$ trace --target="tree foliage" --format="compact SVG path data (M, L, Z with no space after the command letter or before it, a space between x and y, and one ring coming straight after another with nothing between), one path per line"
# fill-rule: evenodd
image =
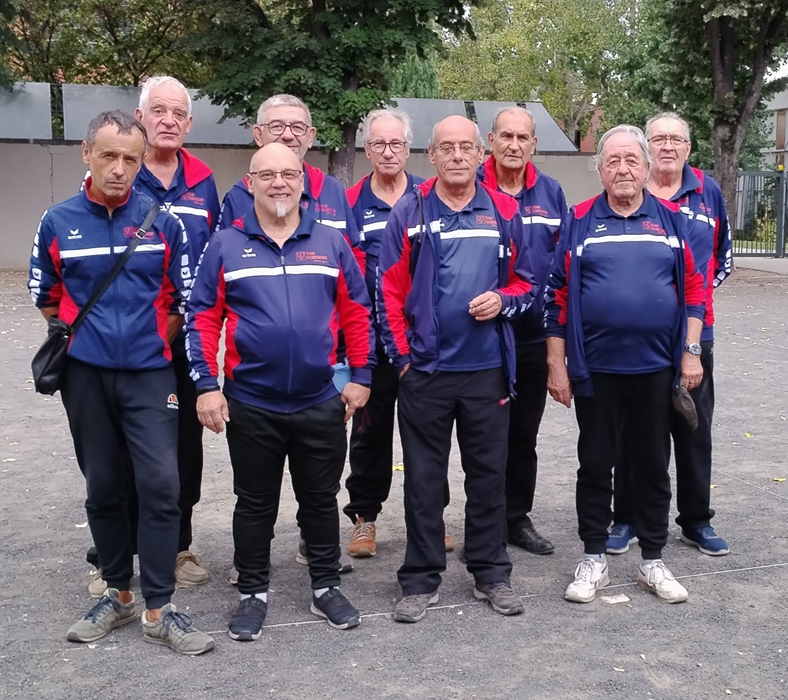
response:
M16 15L16 4L11 0L0 0L0 88L7 88L13 83L13 77L9 60L10 50L16 45L17 41L15 34L11 31L10 26Z
M464 38L459 41L447 40L444 58L439 61L440 97L456 99L476 99L510 101L541 100L552 116L564 125L565 132L573 140L577 128L586 128L600 96L605 94L613 77L620 48L626 37L626 21L630 3L617 0L495 0L471 11L471 19L476 39Z
M407 98L436 99L439 95L437 64L435 53L430 53L425 58L421 58L414 52L409 52L403 61L393 68L389 77L389 91L392 96Z
M310 105L320 141L330 148L329 171L346 181L351 177L356 126L364 114L391 96L392 71L410 55L423 59L441 43L435 28L440 28L453 36L470 29L465 4L459 0L313 0L307 3L300 0L207 0L203 34L196 41L196 51L214 64L215 77L204 86L204 91L215 101L226 105L226 115L252 118L261 101L273 94L283 92L296 94Z
M194 33L198 19L198 7L187 0L91 0L75 3L64 0L21 0L15 17L10 26L17 40L9 52L9 61L16 79L56 83L105 83L121 85L137 85L146 77L160 72L174 75L188 85L198 85L209 76L188 50L187 39Z

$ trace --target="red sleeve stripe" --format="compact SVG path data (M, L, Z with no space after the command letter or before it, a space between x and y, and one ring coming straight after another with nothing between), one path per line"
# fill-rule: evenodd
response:
M564 287L555 291L555 300L556 304L559 308L558 324L562 325L566 325L567 321L568 297L569 293L569 284L571 260L571 254L568 250L565 255L564 266L565 278L566 282Z
M400 258L397 263L387 270L381 277L381 289L384 302L386 317L391 330L398 353L402 356L408 355L410 351L407 338L408 322L405 315L405 304L407 297L411 290L410 259L412 245L406 230L403 235L403 246Z
M509 296L520 296L531 291L531 284L525 280L521 279L515 272L515 267L517 256L516 243L512 240L510 244L512 252L509 265L507 281L507 286L498 290L501 294Z
M219 342L221 334L225 309L225 299L226 285L224 277L224 266L219 270L216 300L213 306L203 311L196 313L194 319L194 326L199 335L200 343L203 357L208 366L212 376L218 377L218 364Z
M683 247L685 263L685 304L689 306L699 306L703 304L705 300L702 275L695 270L694 261L692 254L688 246Z
M172 361L172 352L167 337L169 312L172 305L173 296L175 288L167 273L169 269L172 251L163 234L159 234L164 244L164 253L162 273L162 282L158 293L154 303L156 316L157 330L159 336L163 344L163 355L168 361Z
M339 315L341 327L344 333L349 365L356 368L362 368L368 366L371 347L370 341L371 319L369 310L362 304L352 299L347 284L343 271L340 266L337 283L336 306Z

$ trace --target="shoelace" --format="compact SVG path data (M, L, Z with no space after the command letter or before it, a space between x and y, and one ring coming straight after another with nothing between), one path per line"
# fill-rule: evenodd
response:
M585 559L578 564L575 573L575 579L587 584L591 584L595 571L595 562L590 559Z
M366 539L371 536L375 527L375 522L361 522L363 523L358 523L354 529L351 540L356 541Z
M165 615L163 622L165 630L165 634L173 633L179 636L181 636L195 631L192 624L191 618L187 615L172 610Z
M646 569L647 573L647 580L650 585L656 585L665 581L675 581L675 579L662 560L658 560L651 566Z
M717 539L718 537L714 529L710 526L706 526L701 528L700 528L699 532L700 536L706 539Z
M512 594L514 593L511 585L503 582L496 582L491 585L491 589L493 592L497 592L505 594Z
M614 526L611 530L610 536L615 538L619 537L623 537L628 534L629 526L623 524L619 524Z
M109 612L110 609L114 610L118 609L118 603L112 598L108 596L103 596L88 612L85 617L85 619L95 623L100 618Z

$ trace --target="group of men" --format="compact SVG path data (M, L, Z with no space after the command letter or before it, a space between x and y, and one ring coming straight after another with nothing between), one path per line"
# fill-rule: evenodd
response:
M92 120L82 150L89 173L80 194L45 212L35 238L28 286L41 313L71 322L134 235L145 237L73 337L60 389L87 490L86 510L95 548L88 556L98 571L89 586L96 605L67 632L73 642L92 642L136 618L131 582L134 554L139 553L143 638L195 656L215 645L170 603L175 586L204 584L210 573L191 551L193 509L200 496L203 427L227 434L236 500L233 518L234 567L228 578L241 594L228 626L231 639L259 639L267 613L271 551L285 462L291 473L301 539L297 559L310 567L312 612L340 630L358 626L361 615L340 589L340 573L353 567L341 550L337 498L347 450L347 423L351 418L347 515L353 523L347 554L367 558L376 554L376 521L391 488L395 415L404 453L405 560L397 573L402 592L393 619L416 623L436 601L452 540L443 523L452 430L456 423L466 494L463 560L475 580L474 594L505 616L524 612L522 600L511 587L507 543L540 555L555 549L531 522L537 467L536 442L548 392L568 407L574 395L580 434L576 509L585 553L565 596L586 603L609 581L606 553L623 553L637 537L642 549L639 583L670 603L688 597L661 559L668 532L670 434L676 449L680 537L708 554L726 554L728 545L711 529L709 499L713 386L712 289L731 272L727 218L718 185L687 164L691 141L687 124L675 114L658 115L645 128L618 126L602 136L596 158L604 193L567 211L563 189L531 162L538 142L533 116L520 106L501 109L492 122L489 158L477 124L461 116L448 117L434 126L428 151L437 176L425 181L406 171L412 137L411 118L399 109L376 109L363 120L360 131L373 172L345 192L338 181L303 161L316 136L307 104L290 95L274 95L261 105L253 135L258 147L245 177L228 192L220 209L211 169L182 147L192 123L190 94L176 79L161 75L144 83L136 116L106 111ZM693 433L671 403L682 387L690 391L700 422ZM153 200L162 209L147 232L137 231ZM222 386L218 361L222 331L225 348Z

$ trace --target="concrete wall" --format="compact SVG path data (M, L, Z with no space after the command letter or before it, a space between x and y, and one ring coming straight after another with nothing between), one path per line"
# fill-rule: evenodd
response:
M40 217L47 208L72 196L77 192L85 172L79 145L64 145L0 143L0 224L2 231L0 250L0 268L27 268L29 261L30 248ZM574 204L599 192L599 182L588 155L573 154L556 156L535 156L534 161L538 168L556 179L563 185L569 204ZM220 197L246 172L253 148L196 148L192 151L214 170ZM427 177L435 175L426 153L413 153L407 168L415 174ZM358 152L355 163L355 180L371 170L363 152ZM325 169L327 165L327 154L312 152L306 158L312 165Z

